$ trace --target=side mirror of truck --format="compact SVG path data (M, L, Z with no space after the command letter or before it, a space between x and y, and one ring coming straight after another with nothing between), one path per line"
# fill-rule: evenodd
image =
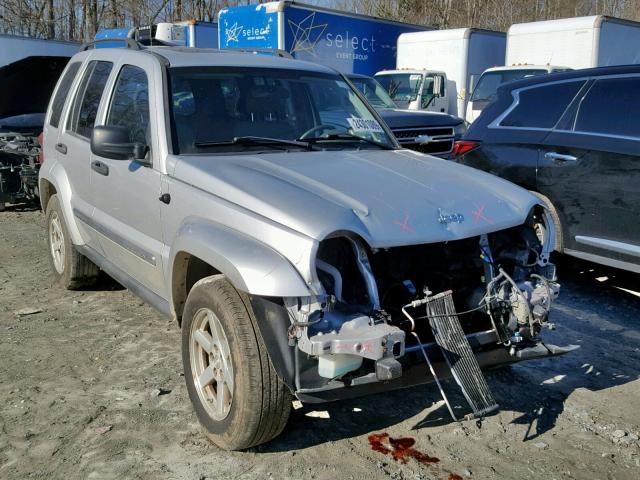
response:
M433 96L436 97L442 97L443 93L444 77L440 75L434 75L433 80Z
M104 126L95 126L93 130L90 144L92 153L99 156L116 160L137 160L144 162L148 150L148 146L139 142L132 142L130 136L129 129L122 126Z

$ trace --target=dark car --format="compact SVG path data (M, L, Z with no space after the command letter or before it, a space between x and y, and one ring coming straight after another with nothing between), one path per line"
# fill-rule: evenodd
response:
M567 254L599 263L640 273L640 65L587 69L511 82L500 88L496 99L470 127L464 139L456 143L454 154L458 162L493 173L537 193L550 207L557 223L556 249Z
M38 195L38 172L41 161L40 155L41 149L38 137L43 129L44 118L51 93L61 73L67 64L69 57L59 56L30 56L0 67L0 105L0 211L5 210L5 203L14 203L26 200L34 200ZM10 92L26 92L22 94L14 94Z
M399 109L382 86L374 78L357 74L350 74L346 76L366 98L388 125L398 140L403 147L424 153L447 158L451 158L454 142L462 137L466 130L466 126L463 119L445 113L426 111L412 111Z

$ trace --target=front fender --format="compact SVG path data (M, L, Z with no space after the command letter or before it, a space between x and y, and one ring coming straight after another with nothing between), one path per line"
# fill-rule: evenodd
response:
M296 297L309 295L309 289L300 274L287 259L271 248L263 243L228 227L208 220L191 218L186 220L178 231L171 250L170 259L171 270L169 278L173 278L173 270L176 264L176 257L182 252L196 256L226 276L236 289L254 295L278 297Z

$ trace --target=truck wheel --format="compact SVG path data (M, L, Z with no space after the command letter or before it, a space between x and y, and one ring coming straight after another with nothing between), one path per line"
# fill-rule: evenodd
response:
M187 390L199 421L213 443L227 450L241 450L269 441L281 433L288 419L291 408L291 395L288 389L277 376L269 358L247 298L243 296L220 274L200 279L188 294L182 320L182 356Z
M5 202L0 202L0 212L1 212L5 211L6 207Z
M564 252L563 251L563 234L561 222L558 214L554 206L548 197L538 192L530 190L530 194L531 193L540 199L542 203L546 206L549 211L554 223L555 229L555 245L554 250L560 253ZM541 225L540 226L536 225L536 229L545 227Z
M97 266L77 251L71 241L64 219L57 195L53 194L50 199L46 208L47 237L50 261L55 283L66 289L72 290L92 285L96 280L99 270Z

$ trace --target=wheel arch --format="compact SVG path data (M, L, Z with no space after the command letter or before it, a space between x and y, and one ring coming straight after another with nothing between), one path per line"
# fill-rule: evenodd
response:
M41 170L39 180L40 201L41 207L45 212L50 199L53 195L57 195L61 206L65 222L71 238L71 242L75 245L81 245L85 243L81 235L77 224L75 218L71 204L72 191L70 183L66 173L60 163L56 163L53 167L45 172Z
M253 295L270 297L305 296L309 295L309 290L301 275L289 261L279 253L267 245L223 225L206 220L191 218L184 222L179 230L173 243L169 261L170 268L169 277L171 284L171 308L176 319L180 322L188 292L198 280L204 277L216 274L223 274L238 291Z
M555 232L555 242L554 249L560 253L562 253L564 249L564 239L565 233L563 229L564 227L564 223L560 217L560 215L551 200L543 194L534 190L529 190L531 194L537 197L546 208L554 222Z
M39 182L40 202L41 210L46 213L46 209L51 196L57 194L57 191L55 187L49 180L42 178Z

